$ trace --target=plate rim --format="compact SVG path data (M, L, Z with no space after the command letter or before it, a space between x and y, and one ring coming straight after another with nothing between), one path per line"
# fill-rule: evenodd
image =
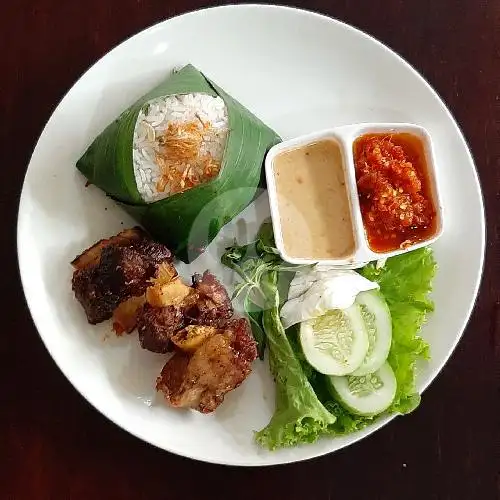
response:
M206 11L249 10L263 10L290 11L300 15L305 15L322 21L336 24L374 43L394 57L416 77L438 101L453 125L458 136L464 147L473 171L476 191L479 195L478 199L481 213L481 249L479 269L475 277L475 284L470 305L466 312L467 319L457 333L448 352L437 366L431 379L422 384L421 395L434 382L450 359L468 326L477 303L484 274L487 229L484 197L476 164L467 140L455 117L439 94L414 66L393 49L366 32L345 22L317 11L282 5L262 4L230 4L196 9L164 19L128 36L115 45L81 73L62 96L52 111L37 139L24 174L18 204L16 230L16 242L17 264L25 302L36 330L46 350L62 374L89 405L115 425L141 441L172 454L207 463L243 467L257 467L281 465L307 461L337 452L355 444L372 435L399 415L392 415L352 436L352 441L343 444L334 450L324 450L297 457L281 458L260 463L256 461L243 461L236 462L182 452L159 445L126 424L118 423L108 410L97 406L81 391L72 376L65 372L41 333L40 320L34 317L30 305L30 300L26 281L27 277L23 271L23 259L21 249L21 215L26 194L25 187L30 166L48 127L74 87L105 59L110 56L121 47L135 39L170 23L177 22L183 18L194 17Z

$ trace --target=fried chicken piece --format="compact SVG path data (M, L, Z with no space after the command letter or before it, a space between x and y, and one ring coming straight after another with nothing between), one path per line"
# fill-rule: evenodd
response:
M242 318L228 322L225 329L211 336L191 355L184 353L176 353L166 364L157 380L157 390L163 393L173 407L192 408L204 413L209 413L213 411L223 402L225 394L239 386L251 372L251 363L257 358L257 348L251 333L248 321Z
M192 324L209 325L218 327L222 327L233 314L233 310L231 300L224 286L209 271L205 271L203 275L195 274L192 279L194 290L198 293L199 299L192 305L185 308L185 314L187 323Z
M159 353L166 353L172 351L171 338L173 334L184 327L185 323L181 308L177 306L155 307L147 302L138 313L137 318L137 325L140 343L142 348Z
M95 324L110 318L118 305L133 296L139 296L144 294L159 265L164 262L171 262L172 254L166 247L149 239L144 234L138 239L132 238L131 243L127 246L122 245L123 240L119 240L119 244L96 244L76 259L79 263L73 275L72 287L76 297L83 307L87 316L89 323ZM106 241L112 242L116 236ZM86 265L82 267L84 260Z

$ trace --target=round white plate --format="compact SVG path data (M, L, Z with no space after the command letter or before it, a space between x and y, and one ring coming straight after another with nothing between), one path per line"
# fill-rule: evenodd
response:
M109 335L110 325L90 326L71 291L71 258L92 243L134 223L96 188L84 188L84 179L75 168L75 162L104 126L175 67L191 62L286 138L324 128L356 122L414 122L426 127L433 137L445 211L445 231L434 250L440 268L433 288L436 310L421 333L431 344L432 360L421 367L418 384L422 391L439 372L459 340L474 304L482 270L485 234L482 198L473 161L460 131L446 107L427 83L402 59L374 39L338 21L305 11L269 6L232 6L194 12L163 22L127 40L96 63L69 91L50 118L34 151L23 186L18 221L18 247L20 271L27 300L38 331L54 360L78 391L105 416L137 437L171 452L201 460L238 465L261 465L298 461L331 452L355 442L384 425L388 419L350 437L321 440L314 444L273 452L259 449L254 442L252 433L267 424L274 407L274 387L266 364L256 360L253 374L242 386L228 395L224 404L211 416L171 409L154 395L154 382L165 358L140 349L135 335L117 339ZM192 266L198 269L208 267L230 280L217 261L222 245L235 235L247 239L268 209L265 195L224 231L206 255Z

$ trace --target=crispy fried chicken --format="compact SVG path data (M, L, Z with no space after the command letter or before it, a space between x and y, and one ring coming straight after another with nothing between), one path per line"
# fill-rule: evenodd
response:
M209 413L213 411L223 402L225 394L239 386L251 372L251 363L257 358L257 349L247 320L242 318L228 321L224 329L220 329L207 336L206 340L191 354L183 352L178 352L166 363L157 382L157 390L162 392L173 407L192 408L204 413Z

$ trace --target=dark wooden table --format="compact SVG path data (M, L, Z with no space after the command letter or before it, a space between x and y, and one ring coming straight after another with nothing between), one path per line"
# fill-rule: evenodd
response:
M300 6L326 13L368 32L400 53L430 81L454 113L472 149L482 182L488 217L488 251L481 293L467 331L448 365L425 395L425 403L415 414L398 420L361 443L335 454L300 464L262 469L226 468L186 460L146 445L110 423L86 403L63 377L44 348L31 321L19 283L14 242L17 205L23 176L38 135L61 97L87 67L128 36L160 20L205 5L194 0L23 0L2 3L0 10L1 77L0 82L0 201L7 239L0 248L3 324L0 350L0 499L78 499L203 498L212 493L220 498L353 499L499 499L500 392L500 0L386 0L382 2L363 0L321 0L296 2Z

